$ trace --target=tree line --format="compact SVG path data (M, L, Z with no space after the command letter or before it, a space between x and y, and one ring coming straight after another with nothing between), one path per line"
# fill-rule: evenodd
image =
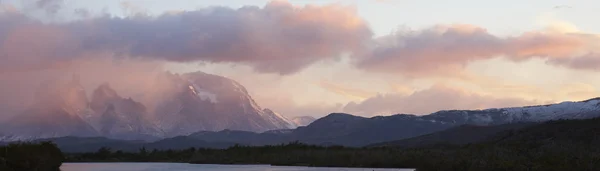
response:
M534 170L555 171L574 170L587 171L600 170L600 118L583 120L566 120L552 121L521 129L502 132L484 142L459 145L446 145L442 144L411 148L383 147L370 147L356 148L337 146L322 146L310 145L294 142L286 144L267 146L244 146L238 145L225 149L198 149L192 148L185 150L147 150L142 148L138 152L130 153L103 148L93 153L72 154L67 156L69 161L117 161L140 162L179 162L203 164L263 164L297 166L339 167L397 168L415 168L420 171L454 170L469 171L502 171L506 170L525 171Z
M555 171L574 170L587 171L600 170L600 119L573 121L553 121L522 129L503 132L485 142L459 145L447 145L441 144L429 146L410 148L384 147L369 147L357 148L338 146L323 146L311 145L295 142L285 144L265 146L248 146L236 145L226 149L191 148L180 150L162 150L141 148L136 152L127 152L105 148L101 148L94 152L82 153L64 154L53 144L49 142L31 143L18 143L0 147L0 171L57 171L63 161L74 162L176 162L202 164L262 164L295 166L340 167L393 168L415 168L420 171L454 170L469 171L501 171L508 170L525 171L534 170Z
M73 162L177 162L203 164L261 164L295 166L336 167L392 168L415 168L420 171L439 170L459 170L463 171L478 170L494 171L515 170L545 170L549 171L580 170L600 170L600 150L596 147L592 147L584 145L580 146L572 144L547 144L524 142L523 143L499 144L472 144L461 146L449 146L441 145L433 147L404 149L390 147L372 148L352 148L337 146L326 147L294 143L271 146L252 147L248 146L236 146L226 149L198 149L192 148L184 150L150 150L142 149L138 152L132 153L111 150L104 148L92 153L70 154L67 159Z

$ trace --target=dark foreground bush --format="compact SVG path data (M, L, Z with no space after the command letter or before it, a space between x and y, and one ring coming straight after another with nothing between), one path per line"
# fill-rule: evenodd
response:
M10 144L6 146L0 146L0 171L58 171L64 160L64 156L60 150L55 144L48 142L42 142L38 143L18 143Z

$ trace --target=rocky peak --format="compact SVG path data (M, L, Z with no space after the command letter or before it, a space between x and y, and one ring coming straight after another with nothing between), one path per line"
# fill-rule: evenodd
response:
M269 110L265 111L253 100L244 87L235 81L224 77L200 72L195 72L181 75L166 73L159 77L152 94L156 95L161 94L160 98L154 97L150 99L159 99L153 101L151 111L163 129L173 135L183 135L199 131L219 131L224 129L253 131L258 132L274 129L287 129L294 124L278 114Z
M100 96L113 97L119 97L119 96L115 90L111 88L111 86L107 83L103 83L105 84L101 84L94 92L94 95Z
M123 99L117 94L117 92L110 87L111 86L106 83L101 85L93 91L91 100L90 105L91 109L95 111L96 112L104 112L106 109L108 104L109 104L115 101Z

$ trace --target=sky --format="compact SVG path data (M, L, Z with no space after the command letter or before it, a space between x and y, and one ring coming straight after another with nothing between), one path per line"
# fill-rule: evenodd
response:
M600 2L585 0L476 1L472 0L443 1L439 0L350 0L346 1L314 0L269 1L263 0L110 0L96 1L66 0L0 0L0 68L0 76L10 81L0 82L6 87L15 85L16 80L48 73L48 68L69 68L86 73L93 73L95 78L111 79L130 89L139 88L141 75L153 72L158 68L177 73L201 71L234 79L244 85L260 106L271 109L289 117L309 115L319 117L336 111L365 116L386 115L401 113L422 115L441 110L498 108L584 100L600 96L600 24L594 21L594 16L600 16ZM120 60L121 66L114 66L114 60ZM111 68L111 72L103 72L106 68ZM7 111L11 105L4 105Z

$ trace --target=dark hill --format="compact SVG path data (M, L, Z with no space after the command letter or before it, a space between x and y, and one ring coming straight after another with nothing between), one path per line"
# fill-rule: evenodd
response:
M369 147L398 147L405 148L424 147L437 145L441 144L450 145L462 145L474 143L479 143L490 139L502 132L512 130L516 130L527 127L532 126L538 123L515 123L513 124L509 124L493 126L464 125L433 133L412 138L405 139L369 145Z

